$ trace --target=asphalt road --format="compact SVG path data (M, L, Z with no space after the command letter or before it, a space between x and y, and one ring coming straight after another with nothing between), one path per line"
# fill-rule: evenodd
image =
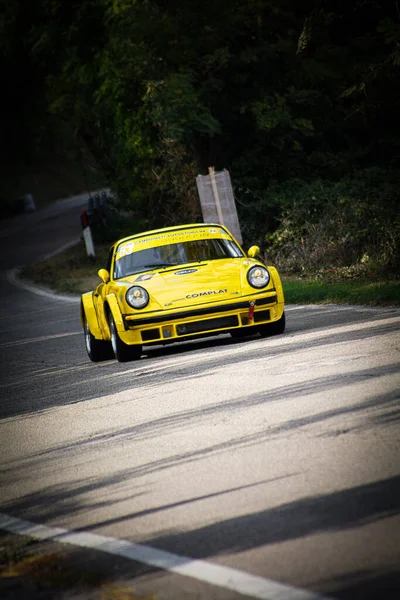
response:
M238 342L225 335L194 342L147 348L139 362L120 364L113 360L95 365L87 359L79 318L79 300L40 295L10 281L10 269L52 252L80 235L80 197L0 224L1 259L0 506L0 530L7 516L64 530L84 533L79 560L113 567L138 594L153 594L157 600L212 600L262 597L283 600L320 598L397 600L400 596L400 351L400 309L324 306L288 306L286 334L268 339L254 338ZM117 557L103 536L124 541L136 552L145 549L143 561ZM166 561L164 570L154 566L157 556ZM177 563L190 566L188 573L174 569Z

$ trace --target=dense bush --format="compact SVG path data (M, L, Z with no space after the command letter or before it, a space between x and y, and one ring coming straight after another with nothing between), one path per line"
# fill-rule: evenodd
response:
M338 182L315 181L306 185L297 182L297 189L281 200L281 205L285 207L279 227L267 240L267 250L269 255L283 271L290 273L334 273L336 277L377 276L398 276L400 272L400 222L398 208L400 197L399 189L392 180L393 172L381 169L369 169L355 174Z

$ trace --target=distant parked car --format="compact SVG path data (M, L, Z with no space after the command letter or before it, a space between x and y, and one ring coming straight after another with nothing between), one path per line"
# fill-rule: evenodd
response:
M257 246L252 246L246 254L224 225L199 223L159 229L126 237L114 243L110 250L106 268L98 271L101 281L95 290L82 295L80 313L88 356L95 362L115 357L121 362L140 358L143 345L163 344L190 339L201 336L231 333L234 338L259 333L263 336L283 333L285 328L284 295L279 274L273 266L266 267L257 257L260 251Z

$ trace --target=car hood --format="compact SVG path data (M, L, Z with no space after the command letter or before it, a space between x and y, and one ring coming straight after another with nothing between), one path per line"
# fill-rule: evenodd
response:
M241 295L243 282L246 281L245 274L253 261L248 259L239 259L235 258L193 264L177 267L172 269L169 267L159 271L153 271L130 277L129 282L146 288L152 298L148 309L154 309L153 301L157 303L159 308L176 308L227 300L231 300Z

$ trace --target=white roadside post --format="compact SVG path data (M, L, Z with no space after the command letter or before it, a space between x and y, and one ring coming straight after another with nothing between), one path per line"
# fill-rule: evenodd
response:
M82 209L81 217L81 221L86 250L89 257L95 257L95 252L94 247L91 230L89 223L88 213L86 209Z
M32 194L31 193L27 193L21 197L23 211L27 213L28 212L32 212L36 211L36 205Z

